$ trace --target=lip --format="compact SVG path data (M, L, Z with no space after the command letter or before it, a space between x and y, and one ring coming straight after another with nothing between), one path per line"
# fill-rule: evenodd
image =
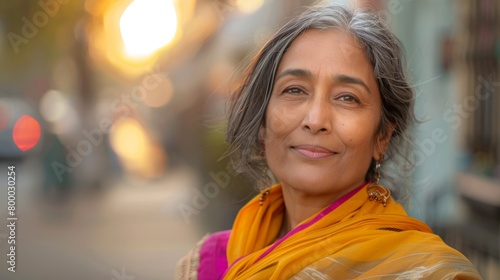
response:
M293 150L306 157L310 159L320 159L329 157L334 155L338 153L333 151L322 146L305 144L306 145L301 145L291 146L292 150Z

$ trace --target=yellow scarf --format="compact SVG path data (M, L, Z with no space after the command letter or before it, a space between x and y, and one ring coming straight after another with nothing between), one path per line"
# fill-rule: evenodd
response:
M278 236L283 220L285 207L280 184L272 187L263 204L259 204L259 195L241 209L235 221L227 248L227 255L229 267L223 279L321 279L359 279L369 277L396 276L408 279L429 275L446 277L459 275L471 277L467 279L480 279L479 275L470 262L461 254L448 246L423 223L407 216L402 206L390 198L385 208L380 202L369 200L365 185L346 201L330 212L321 211L304 221L288 234L273 244Z

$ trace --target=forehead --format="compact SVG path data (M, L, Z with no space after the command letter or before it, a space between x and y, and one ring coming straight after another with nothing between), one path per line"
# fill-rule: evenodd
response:
M283 71L283 68L294 67L305 67L313 69L319 67L323 69L329 69L331 70L366 76L366 78L374 78L373 73L373 67L370 62L366 53L366 48L351 34L346 31L338 29L328 29L324 30L314 29L309 29L298 36L292 42L283 56L279 64L278 72Z

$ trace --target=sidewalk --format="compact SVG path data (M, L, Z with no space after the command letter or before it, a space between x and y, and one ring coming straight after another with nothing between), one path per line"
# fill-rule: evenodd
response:
M7 229L0 230L0 260L3 264L0 270L0 279L23 279L124 280L173 279L175 263L193 247L201 235L197 225L185 223L177 208L179 199L196 184L194 175L186 170L178 170L170 173L162 179L151 183L133 184L124 180L111 182L100 192L93 194L74 194L62 203L53 203L40 199L40 194L33 188L17 192L16 273L7 271ZM0 196L2 208L6 208L7 194L4 190ZM6 222L6 209L0 209L0 219ZM1 174L0 178L6 183L5 174Z

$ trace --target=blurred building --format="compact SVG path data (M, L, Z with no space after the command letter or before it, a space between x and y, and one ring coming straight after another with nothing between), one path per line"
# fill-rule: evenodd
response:
M499 139L500 117L497 113L500 101L497 91L499 78L498 65L499 58L498 43L500 5L495 1L401 1L396 15L391 18L391 24L406 48L409 70L413 78L417 95L417 116L423 121L415 130L415 159L413 202L409 213L424 220L451 245L459 249L473 261L486 279L493 279L498 273L500 242L500 214Z

